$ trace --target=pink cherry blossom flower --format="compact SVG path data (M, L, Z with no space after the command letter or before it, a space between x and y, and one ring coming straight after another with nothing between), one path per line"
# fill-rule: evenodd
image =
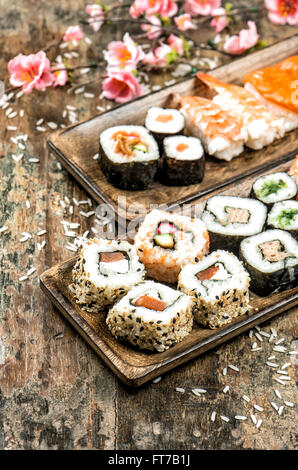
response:
M172 52L172 48L168 45L163 43L162 42L160 46L156 48L154 52L150 51L144 58L142 62L154 68L157 67L163 67L167 65L168 61L168 54Z
M104 11L102 7L98 4L90 4L86 6L85 11L85 12L91 17L87 20L94 31L94 32L98 32L104 22Z
M213 10L220 8L221 6L221 0L186 0L184 6L184 11L192 16L205 15L203 16L211 15Z
M256 27L255 23L251 21L248 21L248 29L244 29L240 31L239 35L235 35L228 38L224 45L224 50L232 54L239 55L243 53L250 48L254 46L257 42L259 38Z
M177 14L178 8L178 7L176 3L176 0L162 0L161 3L161 5L159 11L160 16L164 18L172 17ZM151 0L149 0L149 4Z
M73 41L77 41L83 38L84 35L79 25L75 25L77 26L70 26L66 31L63 37L63 41L65 42L73 40Z
M161 20L155 15L153 15L148 18L147 16L148 23L149 21L152 25L153 26L146 24L140 26L142 30L147 32L147 35L148 39L154 39L158 38L161 34L162 31L161 26Z
M185 31L189 29L196 29L196 27L191 21L191 16L188 14L184 14L174 18L174 20L179 30L184 31Z
M183 56L184 54L184 43L182 39L177 36L173 34L171 34L168 39L168 42L171 48L173 49L175 48L179 56Z
M54 87L59 86L63 86L67 83L68 79L68 74L66 69L65 71L65 66L63 63L59 62L58 64L54 64L52 67L51 71L53 76L54 76L54 81L53 85Z
M39 90L43 90L48 86L52 85L54 78L50 71L50 62L43 51L40 52L26 56L27 55L20 54L8 62L8 68L10 75L10 84L17 87L21 86L24 93L30 93L35 88Z
M113 69L124 68L131 71L135 69L138 62L143 59L144 53L141 47L136 45L136 44L130 36L128 32L124 34L123 41L112 41L108 46L108 50L104 52L105 59L108 63L108 67Z
M226 17L226 12L224 8L219 8L212 11L212 16L214 16L214 17L210 23L211 26L216 28L216 32L219 33L229 24L229 20L227 16Z
M141 85L132 73L124 70L120 70L116 71L108 71L108 76L103 80L102 85L103 93L103 97L114 100L118 103L124 103L138 97L142 95L143 91Z
M178 11L178 7L175 0L135 0L129 10L130 14L133 18L138 18L140 15L145 14L147 18L153 15L158 15L165 18L171 17L175 15Z
M298 4L297 0L265 0L265 5L269 11L268 14L270 21L276 24L281 24L283 25L287 23L290 25L298 25Z

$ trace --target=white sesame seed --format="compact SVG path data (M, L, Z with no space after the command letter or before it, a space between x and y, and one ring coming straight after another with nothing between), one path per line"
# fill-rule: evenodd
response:
M84 39L85 42L90 45L91 43L92 45L92 42L89 37L86 36Z
M257 420L255 415L254 414L250 414L250 416L254 424L257 424Z
M273 408L274 408L277 412L279 408L278 406L275 402L270 402Z
M255 409L259 411L263 411L263 408L260 406L256 404L253 405Z
M216 412L214 411L211 413L211 417L210 418L212 422L214 422L216 417Z
M175 390L180 393L184 393L185 391L185 389L184 388L176 387Z
M42 230L36 233L38 234L36 235L41 236L47 233L47 231L46 230Z
M260 427L262 423L262 419L260 419L257 421L256 428L260 428Z
M242 397L246 402L250 402L250 398L248 396L244 395Z
M29 269L27 273L27 276L29 276L37 270L35 269L37 268L33 267Z
M239 372L239 368L238 368L235 366L231 364L228 364L228 367L235 371Z
M223 421L228 422L230 421L228 417L221 415L220 416L220 417Z
M245 420L248 418L246 416L238 415L237 416L236 414L235 419L240 420Z
M274 367L278 367L278 364L270 362L271 361L267 361L266 364L271 367L276 368Z
M154 385L155 384L158 383L158 381L159 383L162 378L161 376L158 377L153 380Z
M284 407L283 405L281 406L280 406L278 410L278 414L281 415L283 411Z
M22 281L28 279L28 276L26 275L22 276L19 278L19 281Z
M8 226L2 226L0 229L0 233L5 232L8 228Z
M284 401L284 404L289 407L294 407L294 403L288 401Z
M230 387L228 385L223 389L223 393L225 393L229 391Z

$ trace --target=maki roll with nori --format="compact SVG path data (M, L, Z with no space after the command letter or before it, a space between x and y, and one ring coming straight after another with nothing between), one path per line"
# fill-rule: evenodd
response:
M272 228L285 230L288 231L297 239L298 235L298 201L294 200L288 200L280 202L274 204L268 216L267 223L268 227Z
M184 116L176 109L169 109L158 107L151 107L147 112L145 120L145 125L148 130L153 134L160 146L164 138L168 136L172 136L178 134L182 134L184 130L185 120Z
M274 203L290 199L294 199L297 194L297 186L294 179L285 172L279 172L271 174L262 176L257 179L254 183L252 187L251 195L255 198L267 205L271 208Z
M131 287L144 279L145 275L145 269L136 253L134 246L125 241L110 240L104 239L92 239L82 247L79 258L74 267L72 273L72 289L75 294L76 302L80 305L83 310L94 313L102 312L105 306L109 305L115 302L125 295Z
M240 315L249 313L249 294L248 290L250 282L250 277L243 265L234 254L221 250L213 252L195 264L188 264L183 267L178 278L178 289L193 297L195 302L193 313L196 321L210 328L214 328L222 326L230 322L235 318Z
M298 282L298 243L288 232L276 229L274 230L268 230L259 234L247 238L242 241L240 247L240 256L251 277L251 290L261 296L265 296L291 288L296 287Z
M125 340L138 348L161 352L181 341L192 330L193 320L192 308L194 299L183 293L175 290L167 286L151 281L144 281L133 288L115 305L110 310L107 316L106 323L113 336L120 340Z
M203 179L205 170L205 162L204 151L200 141L198 138L179 135L165 138L163 142L163 173L162 171L163 181L168 185L175 185L179 186L184 185L188 185L200 183Z
M155 209L147 214L135 237L134 243L140 259L145 265L148 276L156 280L175 284L182 265L187 262L196 262L209 252L209 236L204 223L199 218L193 218Z
M117 126L107 129L100 134L100 157L99 161L101 168L107 179L111 184L121 189L130 190L142 190L147 188L152 184L157 168L157 164L159 157L159 151L157 143L153 137L144 126L140 126L129 125L125 126Z
M244 238L261 232L266 222L267 214L267 208L262 202L252 199L233 196L224 196L218 195L208 199L205 209L202 216L202 220L206 224L210 239L210 245L212 250L219 249L224 247L227 251L231 251L238 256L239 244Z

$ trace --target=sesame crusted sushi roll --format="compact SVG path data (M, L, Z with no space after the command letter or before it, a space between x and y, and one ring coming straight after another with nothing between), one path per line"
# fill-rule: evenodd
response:
M163 161L163 174L165 183L169 185L175 185L179 186L184 185L189 185L199 183L203 180L205 169L205 160L203 148L199 139L192 137L177 135L178 136L167 137L163 143L163 152L164 156Z
M297 186L294 179L285 172L277 172L272 174L262 176L257 179L253 184L251 193L252 197L256 198L271 208L274 203L290 199L294 199L297 194Z
M156 209L147 214L136 235L134 242L137 253L142 261L145 265L148 276L158 281L162 281L175 284L182 265L188 262L195 262L208 253L209 247L209 236L204 223L198 218L192 218L162 211Z
M173 109L169 109L158 107L150 107L146 115L145 122L146 128L151 132L159 144L162 144L162 142L165 137L183 133L185 123L185 119L183 115L177 110Z
M251 290L261 296L269 295L275 292L280 292L286 289L296 287L298 282L298 243L288 232L276 229L274 230L268 230L259 234L247 238L242 241L240 247L240 256L251 277Z
M291 233L292 236L297 239L298 237L298 200L287 200L280 202L274 204L269 214L268 213L267 223L268 227L272 228L285 230Z
M249 294L248 290L250 282L250 277L243 265L234 254L221 250L213 252L204 258L197 264L188 264L183 267L178 278L178 289L189 295L194 297L195 303L193 312L195 320L199 323L213 329L224 325L230 322L235 318L240 315L249 313Z
M193 302L192 298L167 286L151 281L144 281L133 288L115 305L110 310L107 316L106 322L111 333L119 340L125 340L138 348L161 352L183 340L184 337L190 333L193 323L193 316L192 312Z
M208 199L202 218L208 229L210 237L211 250L219 249L223 247L227 250L232 252L237 255L239 250L239 244L245 237L256 234L262 231L266 222L267 214L267 208L263 203L254 199L223 195L218 195Z
M102 170L108 181L113 185L121 189L130 190L139 190L146 189L153 182L157 167L159 156L159 151L157 143L153 137L144 126L140 126L128 125L126 126L117 126L107 129L100 134L100 144L99 149L100 157L99 162Z
M94 239L89 241L81 250L80 255L72 271L73 287L75 293L76 301L84 310L95 313L102 311L104 307L115 302L125 295L131 287L144 279L145 274L145 270L136 253L134 246L125 241L110 240L104 239Z

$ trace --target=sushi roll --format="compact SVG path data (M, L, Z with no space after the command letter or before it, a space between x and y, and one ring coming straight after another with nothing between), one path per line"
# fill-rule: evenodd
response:
M288 232L276 229L274 230L269 230L243 240L240 245L240 256L243 261L244 265L251 277L251 290L261 296L265 296L288 289L292 288L297 286L298 278L298 243Z
M194 297L195 303L193 312L195 320L199 323L213 329L224 325L230 322L235 318L240 315L249 313L249 291L250 277L248 273L244 268L242 263L234 254L221 250L213 252L195 264L188 264L183 267L178 278L178 289L182 291L190 296Z
M145 281L132 288L117 304L112 307L108 313L106 321L107 325L113 336L120 340L124 340L141 349L161 352L178 343L187 335L191 332L193 324L193 316L192 312L193 300L190 296L164 285L150 281Z
M100 134L100 142L99 149L100 157L99 162L102 170L108 181L113 185L121 189L130 190L142 190L148 188L153 182L157 167L159 156L159 151L157 143L153 137L144 126L140 126L128 125L126 126L116 126L107 129Z
M205 223L210 237L211 250L219 249L224 247L227 251L231 251L238 256L239 244L244 238L261 232L266 222L267 214L267 208L262 202L252 199L233 196L218 195L208 199L202 217L203 222Z
M163 281L169 283L175 283L183 263L190 262L195 262L208 253L209 247L209 236L204 223L198 218L193 219L189 217L155 209L147 214L135 237L134 244L141 261L144 263L148 276L158 281Z
M295 198L297 194L297 186L293 178L284 172L278 172L273 174L265 175L260 177L254 182L252 187L251 196L259 200L271 208L274 203L289 199Z
M288 231L297 239L298 235L298 201L294 200L288 200L280 202L274 204L269 214L268 213L267 225L271 228L280 229Z
M145 270L136 253L134 246L125 241L110 240L104 239L92 239L82 247L79 258L74 267L72 273L72 288L75 294L76 302L80 305L82 309L93 313L97 313L103 310L105 306L109 305L115 302L125 295L131 287L143 280L145 276Z
M161 145L164 138L170 136L178 134L182 134L184 129L185 123L185 119L183 115L177 110L173 109L169 109L158 107L150 107L146 115L145 122L145 126L153 135L159 144Z
M223 110L223 108L212 101L198 96L181 96L178 94L173 94L171 98L171 106L178 108L185 117L186 121L185 134L197 137L201 140L206 153L219 159L229 161L241 154L244 149L244 144L246 137L246 133L242 128L242 123L239 117L234 113Z
M179 186L184 185L188 185L200 183L203 179L205 170L205 162L204 151L202 146L200 140L194 137L189 137L179 135L165 138L163 144L163 152L164 156L163 161L163 180L168 185L175 185Z

